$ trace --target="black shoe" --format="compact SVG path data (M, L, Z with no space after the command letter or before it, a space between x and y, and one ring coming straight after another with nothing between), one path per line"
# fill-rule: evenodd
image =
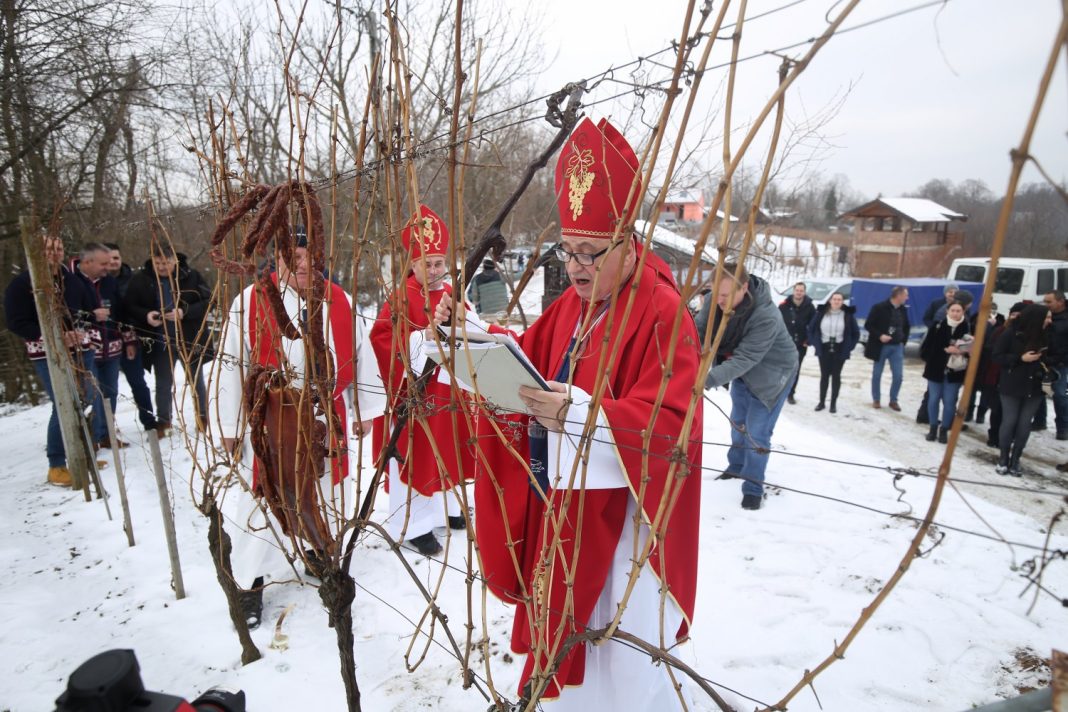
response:
M961 430L961 432L965 432L969 431L969 426L965 424L966 425L962 425Z
M947 444L948 440L948 431L944 428L939 428L938 431L937 439L940 444Z
M309 549L304 551L305 568L304 571L306 576L321 579L323 574L327 569L329 561L324 552Z
M1058 431L1056 434L1056 440L1062 441L1068 440L1068 430L1063 431Z
M928 432L926 436L925 435L925 440L929 442L935 442L938 436L938 426L936 425L930 427Z
M832 402L831 407L830 405L829 412L833 414L837 413L836 405Z
M241 609L250 630L258 628L261 622L263 605L263 577L257 577L253 584L252 590L240 592L240 603Z
M787 401L790 405L796 404L796 400L794 396L793 395L789 395Z
M724 471L714 479L719 480L729 480L739 478L736 474Z
M988 437L986 444L990 447L996 448L1000 448L999 438Z
M980 413L976 415L975 422L975 423L979 425L985 424L985 414Z
M466 519L464 516L448 516L448 525L451 530L465 530L467 526Z
M825 409L825 405L822 401L815 406L814 410L817 411L821 411Z
M743 496L741 505L744 510L758 510L761 508L763 499L762 495L755 495L747 494Z
M1047 430L1047 425L1044 423L1040 423L1036 424L1032 424L1031 429L1030 427L1031 432L1036 432L1043 431Z
M419 554L429 557L439 555L443 550L441 545L431 531L407 541L407 545L416 550Z

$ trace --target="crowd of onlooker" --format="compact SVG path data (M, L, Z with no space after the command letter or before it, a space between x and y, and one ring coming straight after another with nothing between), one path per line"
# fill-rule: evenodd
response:
M928 426L925 440L946 443L959 402L970 359L980 359L963 422L989 425L986 444L1000 450L996 473L1021 476L1020 460L1031 433L1047 429L1047 392L1052 398L1057 440L1068 440L1068 313L1063 292L1056 290L1045 293L1042 303L1017 302L1004 317L994 304L982 343L975 342L978 315L973 295L950 284L942 297L927 306L923 319L927 331L919 349L927 387L915 420ZM858 342L861 333L852 307L844 306L841 294L833 294L826 304L815 307L800 281L780 306L784 322L798 350L799 362L811 345L820 364L819 401L814 410L825 410L830 385L830 412L836 412L842 365ZM873 306L863 327L869 333L863 353L874 362L871 383L872 407L882 408L881 390L883 370L888 363L892 373L888 407L900 412L899 396L904 374L904 351L911 330L905 306L909 297L907 287L893 287L888 299ZM787 400L795 404L796 379ZM1057 468L1068 471L1068 463Z
M206 395L200 366L211 357L209 333L204 324L212 291L199 273L187 264L184 257L168 245L154 244L150 259L137 271L125 264L118 244L87 242L71 260L66 260L62 240L47 235L43 240L45 257L57 296L61 296L64 308L55 310L61 321L62 338L69 351L76 376L67 384L53 383L46 357L45 345L29 270L19 273L5 291L4 306L9 329L24 340L27 354L52 402L55 388L74 387L85 406L92 405L91 435L95 449L127 447L126 443L109 433L103 406L105 399L114 413L117 401L120 372L129 384L142 426L165 437L172 428L173 368L180 360L189 383L196 383L197 423L202 429L206 422ZM54 406L47 430L48 481L58 485L71 484L58 415ZM145 379L146 370L154 375L155 401Z

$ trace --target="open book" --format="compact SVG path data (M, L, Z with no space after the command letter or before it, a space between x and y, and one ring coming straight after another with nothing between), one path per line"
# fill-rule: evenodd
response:
M519 386L525 385L547 391L551 390L544 379L511 336L504 334L493 334L468 330L466 334L457 330L454 340L449 330L439 327L439 333L443 347L454 354L453 368L458 385L466 390L478 393L481 397L503 410L518 413L530 413L518 394ZM447 354L437 348L434 342L426 342L427 355L439 364L445 361Z

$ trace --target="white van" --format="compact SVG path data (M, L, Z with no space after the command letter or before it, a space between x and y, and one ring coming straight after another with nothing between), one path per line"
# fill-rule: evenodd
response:
M1001 258L998 264L998 271L995 281L993 300L1001 313L1006 314L1015 302L1028 301L1041 303L1044 295L1053 290L1068 291L1068 261L1024 258ZM954 260L946 277L952 281L985 283L990 262L990 257L982 258L961 258Z

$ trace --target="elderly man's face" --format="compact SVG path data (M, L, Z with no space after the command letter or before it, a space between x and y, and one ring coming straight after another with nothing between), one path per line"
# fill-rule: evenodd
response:
M586 301L599 302L609 297L631 274L635 261L635 252L632 248L633 239L625 236L621 242L611 246L609 240L587 238L568 235L562 237L560 246L564 251L574 254L592 255L609 248L604 254L596 258L591 266L580 264L578 259L572 258L565 264L565 270L571 283L579 297ZM595 276L597 284L595 291L594 284Z
M308 250L302 247L297 247L293 249L294 265L289 266L280 254L277 262L279 281L301 290L307 289L310 281Z

